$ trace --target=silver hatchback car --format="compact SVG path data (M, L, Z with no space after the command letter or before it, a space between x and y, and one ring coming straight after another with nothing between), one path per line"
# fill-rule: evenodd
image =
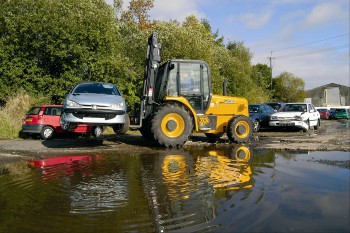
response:
M81 123L99 126L112 126L114 130L122 128L126 120L126 105L125 100L118 89L114 84L102 82L83 82L75 86L66 96L64 101L63 110L60 120L61 129L70 130L75 128L77 124Z

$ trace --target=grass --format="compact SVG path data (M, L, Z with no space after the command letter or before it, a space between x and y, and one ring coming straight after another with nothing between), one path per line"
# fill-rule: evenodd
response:
M18 138L21 130L22 124L25 114L33 105L41 103L48 101L47 98L39 98L28 95L25 91L19 89L18 93L8 98L5 105L0 108L0 139L11 139Z

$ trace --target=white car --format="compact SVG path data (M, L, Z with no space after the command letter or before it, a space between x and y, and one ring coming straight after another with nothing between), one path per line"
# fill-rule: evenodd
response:
M282 107L279 111L271 115L270 118L269 125L273 127L296 127L301 128L304 132L308 131L312 127L317 130L319 127L321 122L319 113L312 104L308 103L288 103Z
M63 108L63 112L60 119L61 128L65 130L73 129L79 123L89 124L99 126L97 129L102 129L103 126L112 126L115 131L122 130L126 121L126 105L125 101L117 87L114 84L101 82L84 82L77 85L69 92L65 98Z

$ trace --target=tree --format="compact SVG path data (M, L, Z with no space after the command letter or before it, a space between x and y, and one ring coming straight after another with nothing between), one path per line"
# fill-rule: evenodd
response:
M303 102L306 97L305 86L303 79L294 76L292 73L284 72L277 77L273 79L273 98L275 101L290 102Z
M131 0L129 4L128 10L123 12L121 17L123 22L128 23L133 23L137 24L139 29L142 30L148 29L152 27L152 23L150 22L148 13L150 9L154 6L153 2L155 1L153 0Z
M252 77L253 81L263 88L269 91L271 86L270 68L267 65L258 63L259 64L254 65L253 68Z
M85 80L114 82L123 92L130 87L129 82L135 75L128 61L121 54L122 48L120 35L112 7L106 4L104 0L78 0L74 1L68 0L14 0L10 1L2 1L0 7L0 84L1 90L0 97L1 101L21 87L30 93L48 96L55 94L59 95L62 100L65 93L78 82Z

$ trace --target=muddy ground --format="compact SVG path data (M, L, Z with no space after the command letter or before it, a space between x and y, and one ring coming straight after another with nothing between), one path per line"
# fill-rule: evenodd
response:
M160 147L155 144L144 139L138 131L128 131L127 135L104 135L99 139L81 137L77 138L69 138L61 137L50 140L28 139L0 140L0 164L31 158L40 158L51 155L63 154L100 153L107 151L112 151L136 153L142 153L153 152L157 150L164 150L164 148ZM259 132L254 134L250 142L243 144L253 149L260 150L267 149L290 150L315 151L350 151L350 120L324 120L318 130L310 130L305 133L299 130L283 129L263 129ZM236 145L228 140L225 135L218 141L210 143L204 134L194 134L183 147L228 147Z

